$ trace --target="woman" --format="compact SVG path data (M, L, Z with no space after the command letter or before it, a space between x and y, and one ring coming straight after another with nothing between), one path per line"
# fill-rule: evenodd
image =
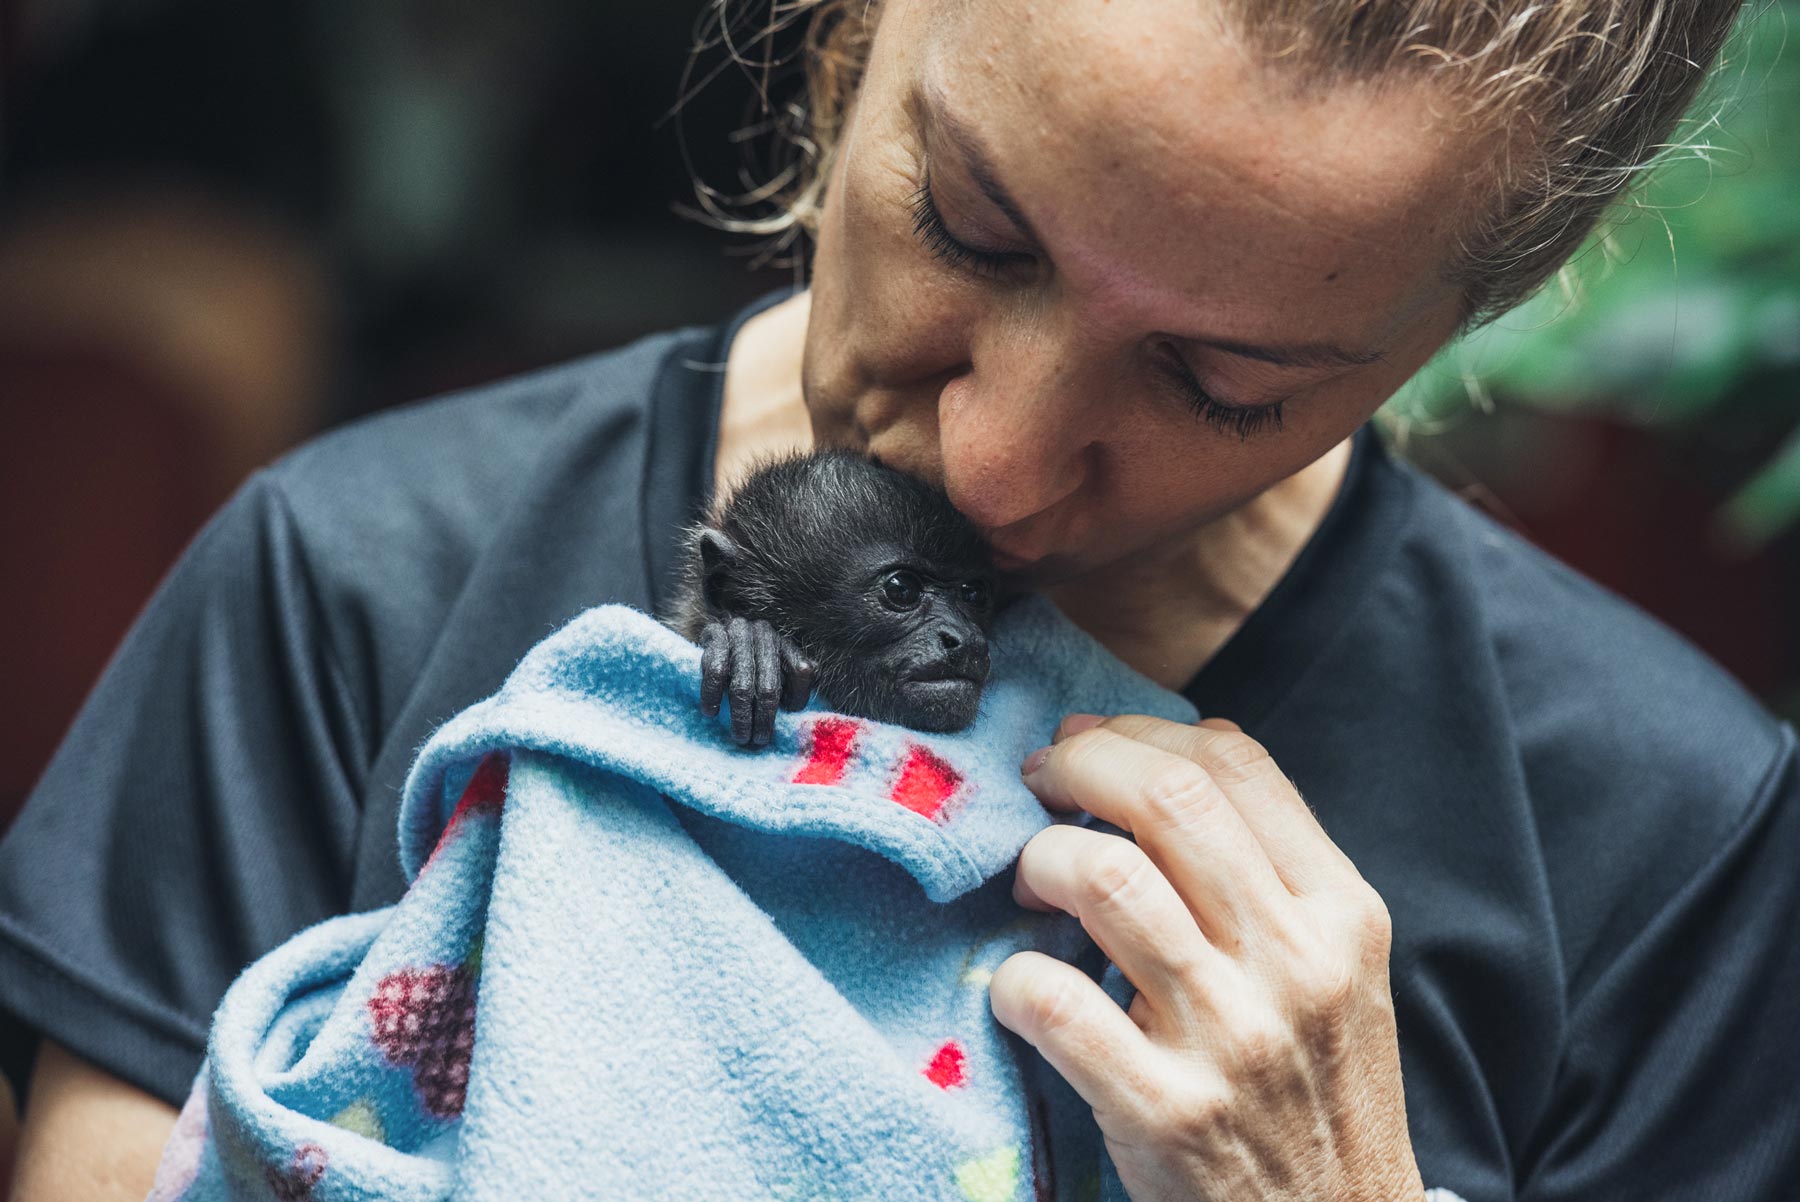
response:
M1132 1198L1417 1199L1430 1184L1470 1198L1777 1197L1800 1188L1790 1076L1800 791L1793 736L1673 636L1516 542L1389 458L1364 428L1376 408L1454 332L1525 295L1568 256L1689 101L1732 19L1732 4L1089 0L860 0L825 11L813 45L815 172L790 199L818 240L808 291L764 300L718 330L694 330L340 431L261 475L208 530L127 643L5 847L0 1002L48 1040L29 1097L21 1166L27 1199L138 1193L195 1065L207 1012L236 969L308 921L393 900L392 792L425 730L479 696L551 625L602 599L654 606L670 587L675 526L759 452L842 442L939 481L992 539L1014 584L1041 589L1119 657L1219 718L1190 729L1130 716L1072 716L1022 768L1048 806L1087 808L1137 839L1057 826L1028 845L1016 871L1020 902L1074 912L1140 991L1127 1015L1067 964L1021 955L992 979L992 1008L1089 1101Z

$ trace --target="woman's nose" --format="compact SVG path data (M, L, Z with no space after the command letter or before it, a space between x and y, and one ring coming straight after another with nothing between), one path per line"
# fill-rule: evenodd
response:
M948 381L940 391L938 419L943 483L953 503L983 529L998 530L1048 509L1081 487L1099 434L1092 426L1096 409L1093 380L1057 349L1041 342L1013 353L994 351L974 357L969 371Z

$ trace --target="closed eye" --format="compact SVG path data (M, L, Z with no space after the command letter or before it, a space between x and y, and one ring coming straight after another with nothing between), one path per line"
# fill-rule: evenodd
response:
M1228 403L1218 399L1207 390L1179 355L1171 355L1168 360L1170 382L1185 398L1197 417L1222 433L1235 434L1241 441L1269 429L1278 431L1282 428L1284 399L1260 405L1243 405Z
M915 234L933 255L951 266L985 278L996 278L1009 267L1034 261L1034 255L1021 252L1000 252L984 250L968 245L950 232L935 201L928 176L925 181L909 200Z

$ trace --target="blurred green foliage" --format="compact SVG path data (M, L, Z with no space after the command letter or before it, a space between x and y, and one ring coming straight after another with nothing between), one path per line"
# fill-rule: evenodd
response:
M1387 416L1403 427L1430 434L1492 399L1566 413L1600 411L1684 438L1730 409L1739 429L1748 421L1758 432L1753 458L1718 514L1720 534L1747 550L1764 544L1800 520L1800 47L1786 44L1800 24L1800 0L1764 0L1748 10L1712 83L1675 140L1681 146L1638 191L1632 204L1579 254L1567 273L1514 311L1446 348L1388 403Z

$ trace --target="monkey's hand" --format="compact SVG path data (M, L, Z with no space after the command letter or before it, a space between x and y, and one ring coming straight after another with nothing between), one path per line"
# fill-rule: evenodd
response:
M799 710L806 705L812 691L815 665L767 621L732 617L728 622L708 621L701 634L701 710L709 717L717 715L723 696L730 695L730 723L733 739L741 745L764 746L772 740L776 709Z

